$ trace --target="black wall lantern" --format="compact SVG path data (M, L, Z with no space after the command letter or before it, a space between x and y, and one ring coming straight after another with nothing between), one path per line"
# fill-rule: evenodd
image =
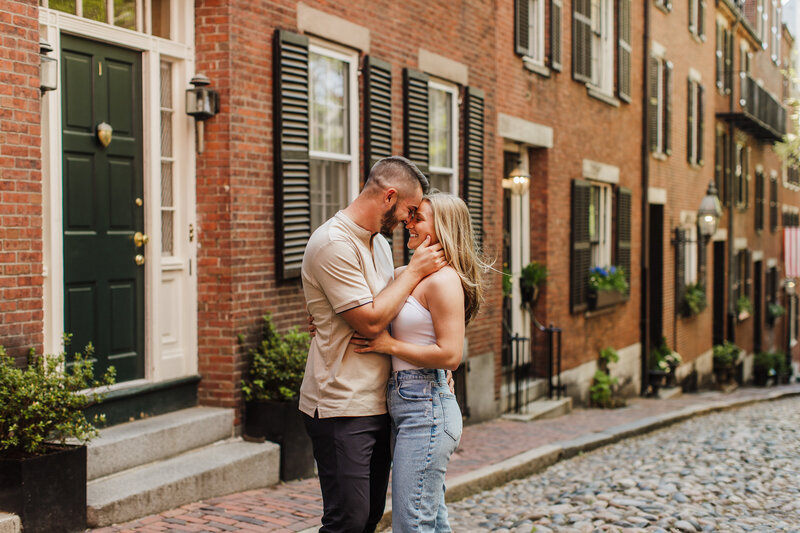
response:
M40 43L40 89L42 93L57 89L58 77L58 60L47 55L54 50L46 40L42 39Z
M213 117L219 112L219 95L217 91L208 87L211 81L204 75L198 73L190 82L194 87L186 90L186 113L195 119L197 139L197 152L202 154L204 147L203 143L204 131L204 121Z

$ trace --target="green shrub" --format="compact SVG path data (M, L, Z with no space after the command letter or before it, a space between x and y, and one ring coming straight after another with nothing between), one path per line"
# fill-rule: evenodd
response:
M722 344L713 346L712 350L714 366L727 366L738 361L738 358L741 351L739 347L727 340Z
M625 405L624 399L615 397L616 387L619 378L610 376L609 364L619 362L619 356L617 351L611 347L606 347L600 351L599 355L598 370L595 372L593 384L590 388L590 398L593 405L604 408L615 407L619 407Z
M263 317L262 339L257 347L250 351L251 361L248 378L242 381L242 388L246 401L271 400L289 401L298 396L302 382L310 343L310 335L306 332L300 332L296 325L283 335L278 335L269 313Z
M31 348L26 369L18 368L0 345L0 454L37 455L47 452L48 443L57 442L63 445L69 437L84 443L98 434L95 424L101 424L105 421L102 415L95 416L91 422L84 417L83 409L101 401L103 396L97 391L86 392L87 389L109 385L114 382L115 371L112 366L98 381L94 379L92 359L94 349L89 343L82 354L77 352L65 373L66 354L36 356ZM70 336L65 334L65 345L69 344Z

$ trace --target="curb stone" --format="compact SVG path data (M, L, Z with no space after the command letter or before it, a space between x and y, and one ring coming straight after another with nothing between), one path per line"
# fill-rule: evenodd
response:
M0 512L0 533L19 533L21 530L21 523L19 518L17 515Z

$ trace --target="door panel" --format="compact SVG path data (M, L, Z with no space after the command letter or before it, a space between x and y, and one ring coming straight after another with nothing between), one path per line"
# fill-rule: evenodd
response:
M65 331L73 334L72 351L79 350L89 341L95 346L96 372L102 372L110 365L116 366L118 382L144 377L144 269L134 261L136 254L146 255L145 248L137 248L132 238L136 231L144 231L144 212L134 201L143 197L141 102L141 60L140 53L65 35L62 39L63 125L63 187L65 311ZM105 148L96 138L96 126L103 121L113 128L111 143Z

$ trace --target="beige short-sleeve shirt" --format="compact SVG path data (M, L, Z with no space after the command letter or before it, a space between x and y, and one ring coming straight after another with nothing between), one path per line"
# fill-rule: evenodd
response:
M317 410L320 418L344 416L367 416L387 413L385 395L392 362L387 356L373 353L358 354L349 343L354 331L339 313L373 302L374 297L392 280L394 270L389 244L381 234L375 235L359 226L340 211L313 233L306 247L301 272L304 293L308 310L313 317L317 332L311 343L300 395L300 410L312 417Z

